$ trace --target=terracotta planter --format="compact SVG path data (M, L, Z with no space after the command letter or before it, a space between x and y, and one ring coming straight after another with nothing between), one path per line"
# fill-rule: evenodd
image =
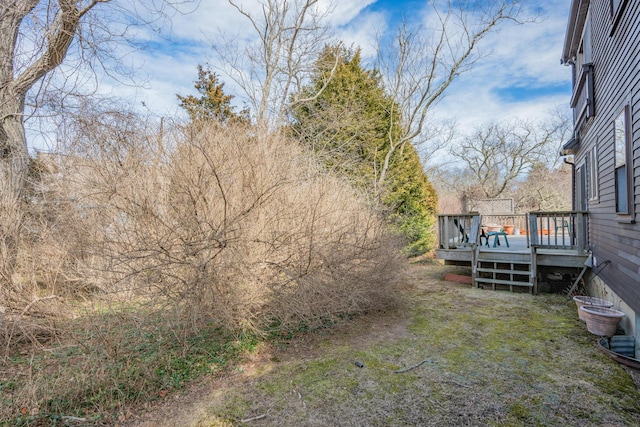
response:
M625 315L623 312L609 308L596 306L582 306L578 309L582 311L586 322L587 330L593 334L600 336L604 336L609 337L615 335L618 324Z
M514 225L506 225L503 227L505 232L506 233L509 235L512 235L514 232Z
M593 297L585 296L574 296L573 299L577 305L578 313L580 320L585 321L583 313L580 309L581 306L596 306L610 308L613 306L613 303L603 299Z

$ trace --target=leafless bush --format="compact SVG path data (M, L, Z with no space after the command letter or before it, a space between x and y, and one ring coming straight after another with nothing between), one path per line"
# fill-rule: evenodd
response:
M85 154L76 144L74 154L66 159L65 186L80 213L75 224L90 223L93 229L83 234L87 240L82 251L81 264L87 280L109 298L129 299L171 309L181 319L194 322L211 317L228 328L256 330L273 323L286 327L302 322L313 326L332 317L376 307L389 301L391 287L397 278L396 246L376 212L348 185L324 173L309 155L292 142L252 134L252 129L224 127L213 124L195 135L185 132L172 150L160 149L155 138L146 138L138 131L115 139L113 134L91 133Z
M233 128L212 124L191 134L191 128L159 140L158 134L128 115L118 112L102 114L80 124L69 136L70 143L63 154L36 158L41 173L34 175L23 211L19 246L12 279L16 305L0 312L0 329L5 357L14 353L18 343L32 344L30 363L0 365L1 375L16 379L0 418L25 414L65 413L96 398L94 410L108 412L123 402L156 393L155 387L171 387L172 369L195 369L174 367L172 359L187 360L192 351L209 352L194 337L202 335L213 341L234 332L269 333L275 329L288 332L301 326L315 327L352 314L392 304L399 275L398 246L375 209L348 184L326 173L308 153L294 142L256 133L250 128ZM139 351L145 351L150 361L135 359ZM58 350L38 352L44 345Z
M2 302L0 304L0 340L7 351L10 344L16 342L30 342L36 345L55 336L58 329L55 324L60 318L60 308L61 300L56 292L60 277L66 269L65 262L68 251L65 239L60 239L55 230L60 228L53 225L59 220L56 211L44 206L47 196L42 191L39 180L45 164L40 158L31 160L22 200L14 199L12 203L2 203L0 219L0 274ZM6 186L0 185L0 192L7 191ZM5 201L10 199L4 196Z
M18 243L16 239L22 224L22 211L18 199L14 196L11 187L3 182L0 185L0 213L0 279L2 286L2 296L5 304L10 304L13 297L12 293L8 291L11 287L13 271L12 265L15 263L15 252L13 249Z
M228 329L260 331L267 327L291 328L303 323L310 327L340 316L386 305L393 299L393 284L398 280L397 246L377 212L351 186L328 174L295 142L252 133L252 129L211 125L192 134L189 128L170 141L159 144L159 136L134 117L120 112L104 113L76 124L64 153L40 156L33 162L38 172L29 188L28 203L12 282L20 299L2 323L7 350L12 342L30 341L35 344L55 336L60 318L72 313L69 302L82 301L104 307L143 306L147 312L165 311L178 339L186 336L193 327L212 319Z

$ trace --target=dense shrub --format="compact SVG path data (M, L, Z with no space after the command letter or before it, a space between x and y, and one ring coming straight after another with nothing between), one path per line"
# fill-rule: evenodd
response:
M131 118L115 114L111 117L104 115L76 129L64 154L37 158L39 172L29 192L14 277L17 308L7 310L0 319L5 361L20 371L26 344L31 344L30 376L3 379L0 419L57 420L61 414L108 417L122 404L155 399L160 391L178 387L197 375L216 371L256 342L255 337L319 327L364 311L386 307L393 302L399 276L398 244L379 213L354 188L320 168L309 152L289 140L254 133L251 128L210 125L164 135L164 143L141 127L130 124Z
M167 307L193 320L213 318L226 328L260 330L272 324L290 328L302 322L311 327L335 317L385 305L397 275L397 245L376 210L349 185L325 172L306 151L287 140L252 133L250 128L211 125L191 135L188 129L176 138L172 150L160 150L155 141L131 134L114 138L101 131L86 136L62 162L62 170L55 175L64 182L66 212L74 221L58 222L73 237L73 277L83 274L85 283L73 284L83 290L98 290L99 297Z

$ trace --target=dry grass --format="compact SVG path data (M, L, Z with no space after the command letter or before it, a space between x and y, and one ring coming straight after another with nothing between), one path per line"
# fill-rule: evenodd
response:
M479 290L441 281L445 268L435 265L414 265L405 291L406 305L399 311L372 314L358 319L350 327L293 343L285 351L265 350L263 359L244 364L244 371L235 373L225 382L217 382L188 401L178 399L151 416L141 417L135 426L187 425L201 427L251 425L242 422L258 416L255 425L284 426L389 426L417 425L530 426L624 426L640 424L640 393L624 369L600 353L594 346L595 339L578 319L574 303L559 295L536 296ZM394 372L416 366L403 374Z

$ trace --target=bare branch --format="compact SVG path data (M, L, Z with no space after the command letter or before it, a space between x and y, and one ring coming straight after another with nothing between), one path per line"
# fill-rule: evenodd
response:
M478 129L472 134L465 136L459 148L451 150L451 155L465 164L484 193L484 197L495 198L504 193L518 178L522 178L536 163L552 163L557 156L553 151L557 145L558 138L563 136L563 126L551 122L534 123L523 120L518 122L504 123L493 123Z
M222 62L221 71L240 86L251 104L257 124L273 131L285 124L292 103L299 104L302 100L291 100L291 94L299 93L312 71L315 59L329 37L329 30L324 21L331 10L321 10L318 0L265 0L261 4L261 14L253 14L247 11L235 0L229 0L230 4L248 20L256 35L256 42L242 47L234 41L221 36L222 44L213 44L216 54Z
M423 144L430 140L425 132L427 119L434 106L441 100L452 83L464 73L470 70L482 56L478 49L478 44L490 33L497 30L503 21L516 21L521 11L516 3L506 0L491 1L481 8L475 7L465 9L466 3L432 0L430 20L421 24L421 28L409 28L406 22L402 24L395 39L391 45L385 47L379 40L378 53L378 67L381 71L386 86L402 112L402 119L400 136L389 135L389 143L392 148L382 164L378 180L380 186L384 183L389 157L393 151L401 149L406 143Z

